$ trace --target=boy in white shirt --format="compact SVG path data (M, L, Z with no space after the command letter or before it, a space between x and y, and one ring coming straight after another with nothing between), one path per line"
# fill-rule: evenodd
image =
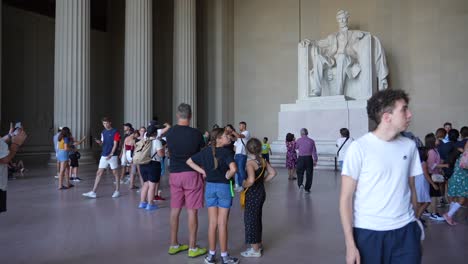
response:
M403 90L385 90L377 93L368 100L367 112L370 119L376 122L377 128L351 143L347 151L342 170L342 184L340 202L340 214L345 237L346 249L346 263L421 263L421 238L422 230L416 220L414 211L417 207L416 193L414 182L415 176L423 173L419 160L419 156L416 146L411 140L401 136L400 133L408 128L412 115L408 107L409 98Z

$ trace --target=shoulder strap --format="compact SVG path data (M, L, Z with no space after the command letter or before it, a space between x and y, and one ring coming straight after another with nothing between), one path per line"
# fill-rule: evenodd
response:
M262 168L262 170L260 174L258 174L260 175L256 177L254 181L255 182L262 176L265 170L266 166L263 158L261 158ZM250 187L249 187L244 190L246 192Z
M340 151L347 141L348 141L349 137L346 138L346 139L339 148L337 152L337 156L338 156Z

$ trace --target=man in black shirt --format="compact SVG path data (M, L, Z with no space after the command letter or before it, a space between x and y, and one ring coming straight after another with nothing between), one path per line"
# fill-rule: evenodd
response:
M202 133L196 129L190 127L190 122L192 114L190 105L183 103L177 107L177 124L170 129L166 135L168 149L171 161L169 166L170 174L171 206L170 224L171 226L171 244L168 253L172 255L188 249L188 257L195 257L207 254L207 249L196 247L196 240L198 225L198 218L197 214L198 210L203 207L203 191L204 181L201 175L189 167L186 162L191 156L200 151L205 144L203 138ZM177 236L178 235L179 217L183 207L187 208L189 227L189 245L183 245L179 244Z

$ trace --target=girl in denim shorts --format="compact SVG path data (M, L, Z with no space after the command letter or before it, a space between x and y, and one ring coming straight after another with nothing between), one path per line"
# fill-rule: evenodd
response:
M231 152L227 149L223 147L231 142L223 128L215 128L211 133L211 146L204 149L187 160L187 164L206 178L205 199L205 203L208 208L209 220L209 232L208 236L209 244L209 253L205 259L205 263L216 263L216 230L219 229L219 240L221 251L221 263L239 263L238 259L233 257L228 254L227 245L227 226L229 211L232 205L232 200L230 182L231 178L235 175L237 168Z

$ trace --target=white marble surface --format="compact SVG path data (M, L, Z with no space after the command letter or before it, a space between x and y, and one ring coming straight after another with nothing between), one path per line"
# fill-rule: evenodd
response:
M379 39L367 32L348 29L348 12L340 10L336 18L339 25L339 31L331 34L325 38L320 40L314 40L304 39L299 42L298 47L298 99L302 99L312 97L343 95L356 99L368 99L377 88L381 90L388 88L387 78L388 74L385 53Z

